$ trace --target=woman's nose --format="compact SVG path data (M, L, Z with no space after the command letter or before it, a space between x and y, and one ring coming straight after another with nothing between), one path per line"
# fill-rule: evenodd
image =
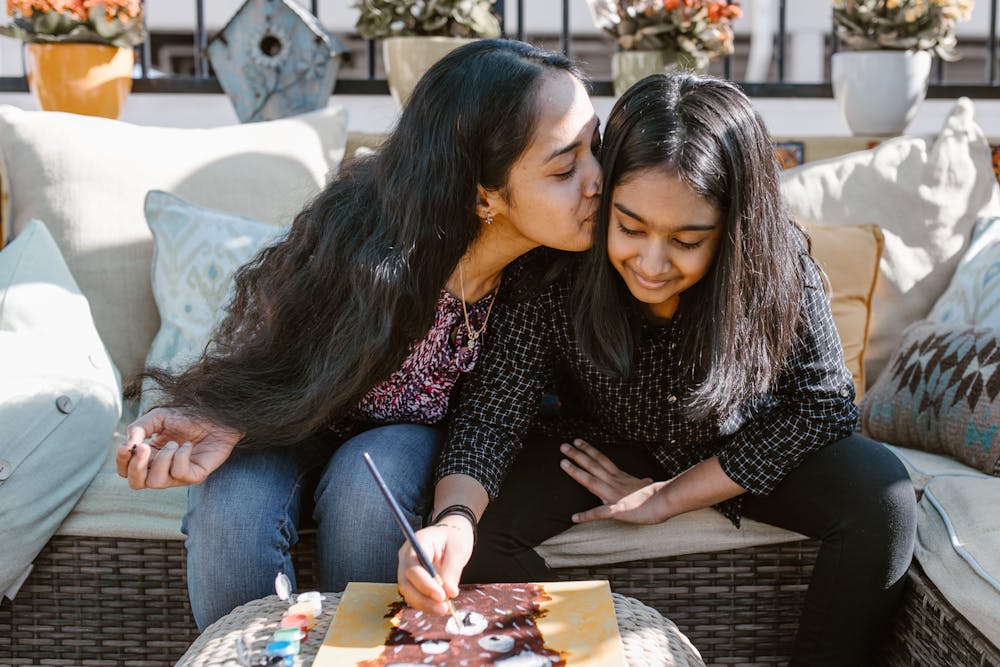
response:
M585 196L590 197L600 196L602 188L602 171L599 163L594 156L590 158L591 167L591 172L586 175L587 179L585 182Z

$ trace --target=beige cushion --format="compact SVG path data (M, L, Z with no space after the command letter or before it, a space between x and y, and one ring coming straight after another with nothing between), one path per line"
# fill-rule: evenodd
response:
M940 477L932 480L925 488L918 510L918 524L915 556L929 578L956 610L996 645L1000 647L1000 523L997 518L1000 505L1000 479L981 476L977 478Z
M28 224L21 235L0 252L0 462L0 596L13 597L31 563L83 493L97 471L121 410L119 377L97 333L88 306L45 226L36 221Z
M564 532L550 538L535 549L552 568L597 565L697 553L714 552L760 545L781 543L807 539L802 535L743 517L739 530L725 517L713 509L702 509L677 516L664 523L652 525L634 525L616 521L597 521L576 525Z
M92 308L96 325L120 370L127 375L140 368L159 324L149 282L153 243L143 215L143 199L152 188L171 192L193 203L245 215L270 223L288 223L309 197L318 191L342 159L346 137L346 111L333 107L288 119L212 129L178 129L138 126L112 120L63 113L26 111L7 106L0 108L0 169L3 191L10 198L2 219L16 237L31 218L44 219Z
M873 384L890 357L907 325L926 316L934 302L947 286L977 217L1000 207L1000 195L992 167L988 142L974 120L973 103L964 98L955 105L937 138L903 137L891 139L874 148L788 170L781 174L783 194L792 216L800 222L819 222L832 225L877 224L885 236L880 276L875 293L866 362L866 383Z
M829 279L831 291L830 299L832 312L844 352L845 362L852 374L856 392L856 400L860 400L865 391L864 360L868 336L872 302L883 245L883 235L876 225L846 225L841 227L818 224L804 225L811 242L811 253Z

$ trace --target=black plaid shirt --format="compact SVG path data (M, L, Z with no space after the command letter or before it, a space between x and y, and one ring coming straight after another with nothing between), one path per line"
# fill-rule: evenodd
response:
M581 437L614 458L615 446L644 446L663 467L669 478L716 454L726 474L750 493L767 495L808 453L851 434L858 421L852 377L844 364L841 345L819 271L812 260L804 256L803 316L800 320L799 338L771 389L722 422L717 419L692 420L681 414L681 400L690 389L676 352L680 334L677 322L683 315L683 302L674 321L664 325L644 322L630 376L621 380L604 375L589 363L572 336L568 303L572 274L550 286L532 300L497 307L475 370L466 378L453 399L453 417L435 478L462 473L478 480L493 500L529 431L569 439ZM540 405L546 389L553 390L560 398L559 416L541 416ZM723 503L717 508L739 526L740 498Z

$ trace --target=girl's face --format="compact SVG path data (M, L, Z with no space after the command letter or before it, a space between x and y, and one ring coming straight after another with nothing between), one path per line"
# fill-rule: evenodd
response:
M599 144L598 120L586 90L581 82L565 71L547 75L539 88L537 102L537 125L530 143L511 168L505 199L499 192L483 191L490 211L494 212L496 221L520 236L531 245L542 245L569 251L582 251L590 247L600 191L601 171L594 152Z
M633 173L613 190L607 242L609 259L624 281L632 295L641 302L648 304L653 315L662 318L671 318L676 310L680 294L700 280L710 268L719 247L724 227L720 211L681 180L669 172L654 168Z

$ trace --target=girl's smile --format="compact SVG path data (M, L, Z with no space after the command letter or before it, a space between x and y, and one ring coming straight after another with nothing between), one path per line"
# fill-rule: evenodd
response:
M637 172L619 184L612 193L611 218L608 230L608 257L634 297L649 306L653 315L663 318L673 317L681 293L699 281L711 269L723 232L722 215L718 208L669 171L653 168Z

